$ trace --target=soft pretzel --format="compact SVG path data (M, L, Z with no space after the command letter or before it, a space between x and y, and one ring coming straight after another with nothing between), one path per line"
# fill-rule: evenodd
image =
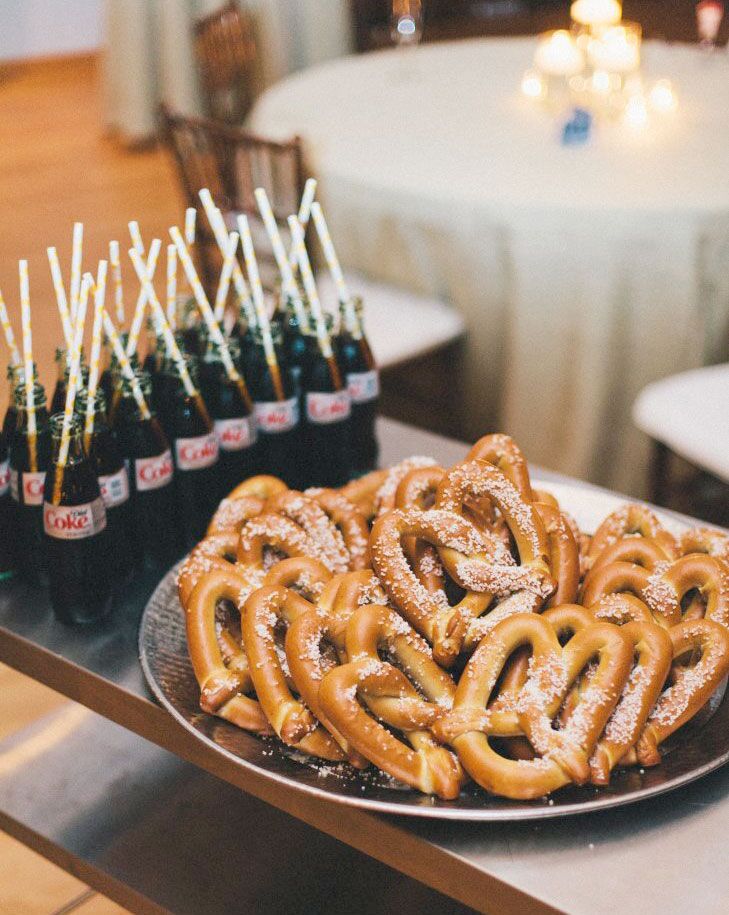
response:
M546 603L547 607L573 603L577 599L580 577L579 550L569 523L559 509L545 503L535 502L534 506L542 521L547 534L549 549L549 563L552 576L556 582L556 589Z
M238 534L233 530L219 532L205 538L193 549L185 561L179 573L177 581L179 598L182 606L186 607L190 596L196 584L205 574L213 569L226 570L228 566L235 563L238 545Z
M341 493L333 489L319 488L309 488L304 494L313 499L328 516L332 522L340 532L349 555L348 568L354 571L369 568L369 529L366 517L358 507Z
M230 530L240 531L241 527L250 519L260 514L264 511L266 504L264 500L255 496L242 496L235 498L225 498L220 503L208 526L206 536Z
M693 553L706 553L716 558L729 562L729 535L716 529L695 527L683 533L678 542L678 552L681 556Z
M282 515L297 524L305 534L308 541L308 554L319 559L334 573L349 571L349 554L341 533L333 523L327 514L313 498L294 490L288 490L268 500L268 510Z
M249 594L261 586L267 573L272 566L283 558L302 557L309 556L310 542L302 528L283 515L271 512L265 512L246 523L241 530L238 540L236 559L240 570L247 580Z
M652 572L660 565L672 561L675 557L673 551L667 550L661 542L650 537L626 537L602 549L596 557L588 574L587 579L593 571L613 562L626 562L638 565Z
M428 457L415 456L406 459L388 470L374 497L375 516L378 517L395 507L396 492L400 483L413 469L437 466L435 461Z
M352 480L340 489L341 494L360 509L367 521L371 521L376 513L375 500L378 491L383 484L388 474L388 470L375 470L359 478Z
M422 643L405 622L385 606L369 605L358 609L348 624L346 640L348 663L329 671L323 678L318 698L330 721L362 755L393 777L426 793L434 793L445 799L457 798L463 778L461 767L450 752L436 743L427 729L437 718L452 699L454 688L452 681L432 660ZM406 659L408 672L420 689L415 688L402 671L378 657L380 644ZM368 714L358 697L392 727L404 730L410 747Z
M270 475L258 475L249 478L239 484L228 494L227 498L233 500L243 497L251 496L262 499L264 502L286 491L289 487L280 479Z
M635 503L627 503L606 517L592 538L588 553L588 558L592 564L604 549L625 537L632 536L648 537L658 541L673 558L676 554L676 546L675 539L661 524L655 513L646 506Z
M623 625L630 622L649 623L653 622L653 617L649 608L646 603L630 593L611 593L599 598L590 606L589 611L596 620L612 623L618 625Z
M533 496L529 476L527 463L521 450L516 443L510 436L499 433L487 435L478 440L468 453L466 462L478 459L493 465L503 473L517 489L523 500L529 502L533 501Z
M185 616L188 648L194 672L201 689L200 706L205 711L223 718L244 729L260 733L272 733L260 704L245 694L253 691L247 657L241 647L226 661L221 650L217 631L216 612L220 600L229 600L239 609L241 592L246 582L236 571L233 565L228 563L226 568L210 569L195 585L186 606Z

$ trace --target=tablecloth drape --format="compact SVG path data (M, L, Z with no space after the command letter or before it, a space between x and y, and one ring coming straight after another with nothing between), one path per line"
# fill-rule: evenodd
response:
M193 56L191 30L195 19L222 6L220 0L105 0L105 52L104 59L105 115L107 126L118 131L129 143L148 139L155 132L157 107L162 99L178 110L191 114L200 113L197 73ZM348 4L335 0L239 0L241 6L250 10L254 18L259 43L262 85L268 85L290 72L348 52L351 42L351 27Z

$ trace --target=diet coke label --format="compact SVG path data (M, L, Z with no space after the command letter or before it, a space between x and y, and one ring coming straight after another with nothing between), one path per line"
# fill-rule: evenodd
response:
M227 451L240 451L252 446L256 440L256 429L252 416L235 418L215 420L214 426L215 432L220 449Z
M160 488L169 484L172 480L174 469L171 452L169 449L156 456L145 458L139 458L135 460L135 478L137 491L145 491Z
M57 539L76 540L90 537L104 530L106 526L106 514L103 499L100 497L89 503L72 506L56 506L49 503L44 503L44 530L47 535Z
M0 462L0 497L6 495L10 487L11 474L8 460ZM16 477L16 483L17 481L17 475Z
M11 469L10 474L10 486L12 498L17 502L21 502L21 484L22 486L22 504L35 506L42 505L46 472L25 472L19 473L16 469Z
M212 432L202 436L191 438L178 438L175 442L176 464L178 469L182 471L200 470L212 466L217 462L219 453L218 448L218 443L215 433Z
M295 397L285 401L263 402L256 402L254 406L255 419L258 430L267 433L281 433L291 430L299 423L299 410L298 401Z
M122 504L128 500L129 496L129 483L127 469L126 465L120 468L116 473L100 476L98 480L103 501L107 508L111 508Z
M350 416L351 408L351 400L347 390L330 393L306 393L306 415L309 422L317 424L327 424L341 421L346 419Z
M351 373L347 375L347 385L349 394L353 403L364 403L373 400L379 396L380 391L379 374L378 370L375 369L370 371L358 373Z

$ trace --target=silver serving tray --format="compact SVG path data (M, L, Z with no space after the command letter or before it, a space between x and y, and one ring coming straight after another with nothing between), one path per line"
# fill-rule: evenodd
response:
M147 604L141 621L139 643L141 664L151 691L172 716L215 754L220 754L292 791L301 791L327 800L383 813L468 821L514 821L573 815L629 804L673 790L705 775L729 761L729 700L721 689L705 710L662 747L663 759L658 767L645 769L631 768L614 771L609 788L567 786L546 799L524 802L493 797L472 783L466 786L457 800L447 801L423 795L374 770L361 773L344 764L315 763L272 739L258 738L198 709L199 691L188 656L183 612L177 597L175 568L163 578ZM563 507L573 514L583 530L594 530L597 522L625 500L602 493L562 484L545 484L541 487L554 492ZM665 524L677 531L683 526L669 515L664 517Z

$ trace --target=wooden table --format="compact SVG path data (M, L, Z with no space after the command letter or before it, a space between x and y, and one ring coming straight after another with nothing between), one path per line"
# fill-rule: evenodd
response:
M465 905L490 914L563 911L593 915L617 911L647 915L701 911L703 915L725 912L729 891L729 872L725 866L724 839L729 827L729 767L667 797L618 810L560 820L515 824L464 824L380 816L327 803L285 790L211 753L150 698L137 658L138 619L159 575L148 573L137 578L111 624L93 630L75 631L53 622L44 593L18 581L0 587L0 659L81 704L63 708L0 744L0 827L122 905L141 913L302 912L462 912ZM411 454L430 454L446 465L462 458L466 446L383 419L380 425L384 464Z

